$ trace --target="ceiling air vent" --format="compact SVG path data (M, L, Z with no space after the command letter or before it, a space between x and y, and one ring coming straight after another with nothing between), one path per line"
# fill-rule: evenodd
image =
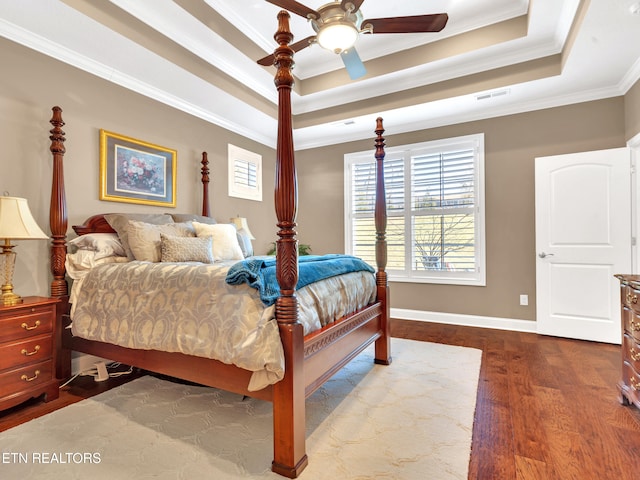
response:
M511 92L510 91L509 89L502 89L504 90L500 90L476 95L476 99L479 100L484 100L507 95Z
M335 126L339 126L352 125L356 123L355 120L351 119L346 119L348 120L343 120L331 123L330 125Z

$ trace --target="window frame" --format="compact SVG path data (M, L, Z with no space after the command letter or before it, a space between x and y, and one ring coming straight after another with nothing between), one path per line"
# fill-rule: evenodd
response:
M385 159L392 160L402 157L404 161L404 209L402 214L396 215L405 218L406 232L411 233L411 223L406 222L414 216L410 194L411 182L411 158L420 155L474 149L474 238L475 272L461 272L441 270L416 270L411 267L413 256L413 234L405 235L405 266L404 270L386 268L390 281L400 282L445 284L475 286L486 286L485 187L484 171L485 167L484 134L480 133L450 138L428 141L393 147L385 147ZM352 210L352 164L357 163L375 163L375 159L371 151L364 151L344 154L344 195L345 199L344 207L345 249L346 254L353 254L353 229L354 216ZM387 205L387 225L392 216Z

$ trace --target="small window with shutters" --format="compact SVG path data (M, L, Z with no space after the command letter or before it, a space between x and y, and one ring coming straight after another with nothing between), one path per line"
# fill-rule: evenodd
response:
M424 282L470 285L485 285L484 198L484 136L479 134L397 147L387 147L384 168L387 211L387 271L392 281ZM345 212L346 252L361 257L375 267L375 230L374 215L375 193L375 159L372 152L361 152L345 155Z
M262 156L228 143L228 180L229 196L243 198L251 200L262 201Z

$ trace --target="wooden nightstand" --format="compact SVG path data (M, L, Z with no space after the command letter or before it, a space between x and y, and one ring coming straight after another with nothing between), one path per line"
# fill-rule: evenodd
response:
M22 304L10 306L0 306L0 411L45 393L45 401L56 399L59 395L59 383L56 377L56 340L57 304L59 299L42 297L25 297Z

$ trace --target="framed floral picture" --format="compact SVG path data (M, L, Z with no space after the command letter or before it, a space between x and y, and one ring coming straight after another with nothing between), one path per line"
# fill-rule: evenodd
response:
M100 134L100 200L172 207L176 207L176 175L177 151L148 143L101 129Z

